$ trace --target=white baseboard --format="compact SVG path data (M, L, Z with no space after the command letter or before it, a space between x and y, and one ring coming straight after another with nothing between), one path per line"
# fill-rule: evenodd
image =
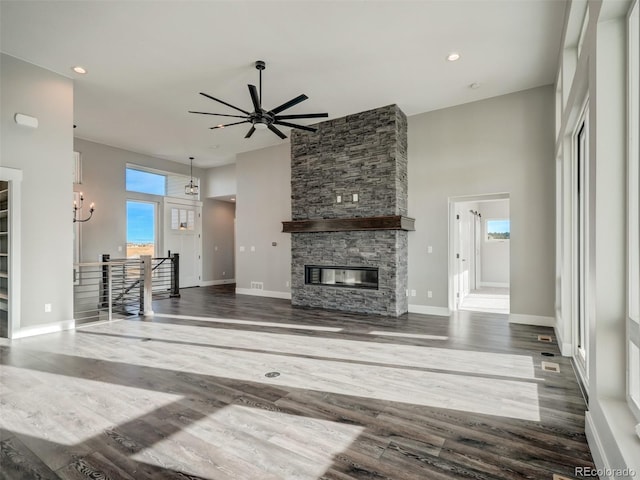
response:
M68 320L66 321L58 322L46 324L23 327L12 333L11 339L19 339L39 335L59 332L66 330L70 330L75 328L75 320Z
M562 356L568 357L572 357L573 350L572 343L564 341L561 331L558 327L558 322L557 320L553 326L557 344L561 352Z
M236 288L235 291L236 294L249 295L265 297L287 299L291 299L291 292L285 292L271 291L255 289L240 288Z
M508 288L511 286L510 285L507 281L506 283L500 282L481 282L483 281L479 282L481 287L491 287L504 288Z
M585 432L587 440L596 469L604 471L610 469L602 443L591 414L588 410L585 413ZM606 477L607 480L613 480L613 477Z
M408 304L408 313L414 313L430 315L443 316L450 316L451 312L447 307L440 307L420 305L416 305Z
M518 314L510 313L509 316L509 323L522 324L538 326L551 327L555 327L555 319L552 317L534 315L524 314Z
M204 281L200 282L200 286L212 286L216 285L229 284L236 283L234 279L218 279L220 280L216 280Z

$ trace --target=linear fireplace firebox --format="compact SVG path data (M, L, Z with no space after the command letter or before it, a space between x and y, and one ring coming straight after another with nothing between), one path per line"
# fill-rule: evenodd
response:
M378 268L345 266L327 266L305 265L305 284L310 285L319 285L337 287L357 288L366 289L378 289Z

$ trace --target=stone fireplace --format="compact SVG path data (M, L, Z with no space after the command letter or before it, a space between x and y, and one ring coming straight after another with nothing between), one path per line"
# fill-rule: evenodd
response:
M413 229L413 220L407 217L407 118L395 104L385 107L320 123L317 132L291 131L292 221L283 221L283 231L292 233L292 305L396 316L407 313L407 231Z

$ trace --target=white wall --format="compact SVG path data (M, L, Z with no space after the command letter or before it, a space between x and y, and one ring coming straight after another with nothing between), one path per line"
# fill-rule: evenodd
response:
M291 293L286 283L290 282L291 262L291 243L290 234L282 232L282 221L291 220L291 173L290 144L284 143L279 145L237 155L236 172L237 180L236 223L236 284L239 293L266 294L285 297ZM263 282L263 291L249 292L251 282ZM272 246L272 242L276 242L277 246ZM251 247L255 247L255 251L251 251Z
M203 193L205 197L210 198L233 195L237 194L236 168L236 164L223 165L225 166L211 168L205 171L203 179Z
M20 328L60 325L73 319L72 263L72 232L73 112L73 85L70 79L3 54L0 59L1 135L0 162L2 166L18 169L23 171L21 210L21 309ZM24 113L38 118L40 124L36 130L14 124L14 113ZM52 304L51 313L44 313L44 303Z
M502 201L483 202L479 204L478 209L482 215L481 266L481 282L489 286L509 286L510 258L510 240L498 240L488 241L486 228L487 220L496 219L510 219L509 204L509 200L500 200Z
M448 198L497 193L509 193L511 202L511 305L512 319L546 317L551 323L554 312L555 199L554 128L553 87L546 86L450 108L408 117L408 144L409 216L416 217L416 231L409 234L409 288L417 290L417 296L411 299L411 304L423 307L448 308ZM427 254L427 246L433 246L433 254ZM427 290L433 291L433 298L427 298Z
M235 251L234 247L235 231L235 203L210 199L205 199L203 212L203 282L208 283L230 283L234 280L235 268Z

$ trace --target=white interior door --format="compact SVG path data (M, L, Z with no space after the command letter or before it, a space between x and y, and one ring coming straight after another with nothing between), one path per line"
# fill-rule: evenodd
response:
M179 276L180 288L200 286L202 266L202 203L198 201L184 200L165 198L164 207L164 249L172 253L178 253L180 257L179 266Z

